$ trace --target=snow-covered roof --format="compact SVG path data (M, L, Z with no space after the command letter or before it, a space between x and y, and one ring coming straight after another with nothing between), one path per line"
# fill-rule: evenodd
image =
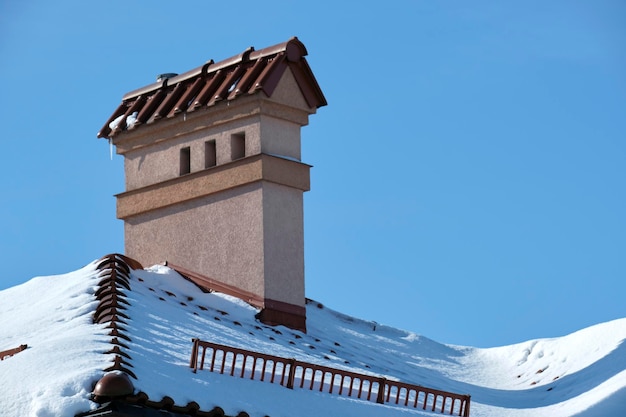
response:
M145 270L135 270L130 275L130 289L119 286L125 300L123 314L128 317L119 319L121 331L131 340L124 339L125 365L136 378L131 378L135 391L155 403L169 397L178 405L197 404L201 410L223 410L226 415L236 416L243 411L252 417L314 416L323 415L361 416L438 415L420 409L365 401L324 392L285 388L279 385L201 370L195 374L189 364L193 338L301 361L471 395L471 416L618 416L626 406L626 318L603 323L563 337L530 341L513 345L486 349L441 344L418 334L347 316L315 302L307 303L307 334L282 327L269 327L255 320L257 309L233 297L216 293L206 293L168 267L156 266ZM98 408L90 398L94 385L111 366L116 355L112 348L109 324L94 324L94 314L101 304L96 296L104 273L97 269L98 260L79 270L65 275L35 278L19 286L0 292L0 352L25 344L29 347L0 362L0 412L18 416L70 416Z

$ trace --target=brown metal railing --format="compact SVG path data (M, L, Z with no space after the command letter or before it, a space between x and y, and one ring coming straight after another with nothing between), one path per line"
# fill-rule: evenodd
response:
M445 414L469 417L470 407L470 396L457 394L386 379L382 377L357 373L299 361L199 340L193 339L193 344L190 365L194 373L207 367L209 371L279 384L291 389L298 388L331 393L386 404L401 405Z
M23 344L18 347L11 349L3 351L0 351L0 360L4 360L5 358L10 357L28 348L27 344Z

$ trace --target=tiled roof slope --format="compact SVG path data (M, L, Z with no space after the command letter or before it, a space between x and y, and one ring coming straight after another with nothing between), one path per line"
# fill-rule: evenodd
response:
M270 98L286 68L291 70L305 100L311 108L318 108L327 104L324 96L305 58L307 51L303 44L295 37L288 41L256 51L251 47L237 55L216 63L211 60L203 65L182 74L174 76L127 93L119 106L112 114L97 134L98 138L111 138L118 134L127 126L129 130L170 118L216 105L221 101L230 101L242 96L256 94L261 91ZM134 123L126 123L129 116L135 119Z

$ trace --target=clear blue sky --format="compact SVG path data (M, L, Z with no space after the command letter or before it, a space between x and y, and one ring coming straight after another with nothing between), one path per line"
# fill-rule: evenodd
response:
M258 49L299 36L309 51L308 60L329 103L318 111L303 130L303 161L312 165L312 190L305 195L305 240L307 295L345 313L410 330L441 342L488 347L563 335L590 325L626 315L626 7L624 1L411 1L395 2L185 2L59 1L1 2L0 7L0 113L2 149L0 208L0 290L37 276L69 272L105 254L123 251L123 227L115 215L115 194L123 191L122 158L109 159L108 143L95 135L127 92L153 82L157 73L189 71L210 59L221 60L254 46Z

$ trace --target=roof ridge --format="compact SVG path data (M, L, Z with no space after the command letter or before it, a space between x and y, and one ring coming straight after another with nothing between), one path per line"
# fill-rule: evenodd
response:
M130 320L129 316L121 310L127 310L126 305L130 305L122 289L131 290L130 277L131 269L143 269L140 263L121 254L110 254L101 258L96 267L102 278L99 282L95 295L99 302L93 317L94 323L107 324L106 328L111 329L108 335L113 337L110 342L114 346L104 354L114 354L113 365L103 370L105 372L120 371L137 380L136 375L129 369L134 366L129 362L132 358L128 352L130 347L119 340L131 341L130 337L126 334L126 330L122 325L128 324L125 320Z

